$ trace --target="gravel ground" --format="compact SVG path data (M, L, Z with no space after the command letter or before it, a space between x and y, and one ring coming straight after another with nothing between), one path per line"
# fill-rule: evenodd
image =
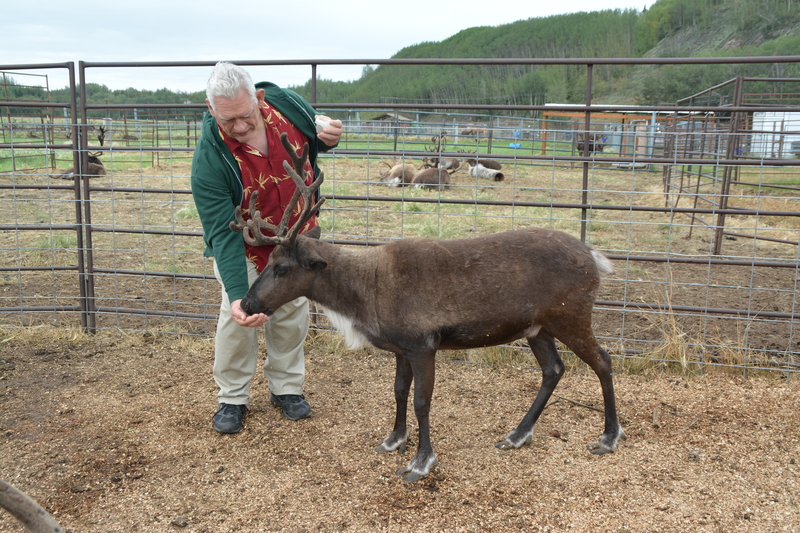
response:
M419 483L405 483L393 473L409 461L416 449L414 437L406 455L372 453L372 447L389 434L393 420L393 356L374 350L343 352L318 339L307 342L307 395L313 407L313 418L290 423L269 402L266 381L258 377L244 431L225 437L210 429L217 393L211 376L212 340L171 335L103 334L92 336L44 330L0 331L0 477L31 495L72 532L161 531L223 532L234 531L303 532L355 531L496 532L521 531L661 532L800 531L800 417L796 408L800 381L779 376L749 378L720 371L705 376L617 375L615 379L620 415L628 437L614 454L596 457L586 450L602 433L601 397L597 378L578 369L567 373L539 422L531 447L501 452L493 445L518 423L537 391L540 375L536 369L468 364L445 352L439 356L432 414L432 437L441 465ZM23 531L7 513L0 511L0 531Z

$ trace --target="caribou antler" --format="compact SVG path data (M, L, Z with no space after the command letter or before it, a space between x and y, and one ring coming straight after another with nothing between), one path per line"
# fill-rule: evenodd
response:
M64 530L49 513L42 508L36 501L29 496L3 480L0 479L0 508L4 508L31 532L63 533Z
M96 160L103 154L102 148L104 145L106 130L104 126L99 126L99 133L97 137L101 150L96 152L88 152L90 162L96 163L100 162Z
M425 151L440 155L444 148L443 143L446 143L447 132L443 130L440 134L432 136L431 139L433 146L424 146ZM436 168L439 163L439 157L432 157L429 162L428 158L422 158L422 168Z
M307 186L305 182L306 173L304 167L308 159L309 146L306 142L299 157L289 142L287 134L283 133L281 137L282 144L294 164L294 168L284 160L284 167L296 185L296 189L284 212L278 227L261 219L261 214L257 207L257 200L258 192L254 191L251 196L249 206L250 220L244 221L241 205L235 208L235 221L230 221L230 230L238 232L242 232L244 240L251 246L274 245L292 247L301 228L317 213L326 198L321 198L313 204L313 194L318 190L324 179L322 171L311 185ZM302 195L303 201L303 209L298 220L289 228L288 224L292 213L296 207ZM266 229L275 235L271 237L264 235L260 229Z

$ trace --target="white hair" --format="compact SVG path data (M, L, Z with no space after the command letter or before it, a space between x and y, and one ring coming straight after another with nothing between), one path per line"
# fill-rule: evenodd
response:
M232 99L236 98L242 89L246 90L248 94L253 101L257 101L254 84L250 75L246 70L230 62L218 62L213 69L208 81L206 89L206 95L212 108L215 109L214 101L216 97L220 97Z

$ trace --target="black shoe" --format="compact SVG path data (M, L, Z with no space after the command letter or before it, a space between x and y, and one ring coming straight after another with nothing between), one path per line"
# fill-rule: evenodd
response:
M271 394L270 402L281 407L283 412L284 416L290 420L295 421L301 419L311 417L311 409L309 404L305 399L303 395L293 395L295 394L279 395Z
M243 423L244 415L248 410L246 405L237 405L221 403L219 409L213 417L213 427L218 433L231 434L240 432L243 427Z

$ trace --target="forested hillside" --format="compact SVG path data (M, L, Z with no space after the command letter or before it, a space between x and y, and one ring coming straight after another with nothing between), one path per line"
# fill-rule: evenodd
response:
M800 55L800 8L798 0L659 0L646 10L610 10L528 19L494 27L483 26L466 29L440 42L424 42L399 50L394 58L606 58ZM362 76L351 83L317 79L317 102L423 103L508 104L579 103L584 100L585 66L439 66L382 65L364 67ZM597 103L653 104L670 103L739 75L800 77L800 64L786 64L777 66L739 65L691 66L595 66L593 74L593 96ZM133 89L111 91L103 85L88 84L87 99L93 103L160 103L203 102L204 92L177 93L164 89L155 92ZM12 85L10 97L40 97L21 87L16 93ZM67 90L51 91L51 99L66 100ZM305 85L293 88L305 96L310 96L310 80Z
M382 65L372 69L366 69L362 78L352 83L334 83L318 80L318 102L346 101L357 102L376 101L379 96L386 101L423 102L429 103L538 104L548 101L570 101L583 98L585 69L581 66L548 68L524 66L440 66ZM441 42L426 42L400 50L394 58L448 58L607 57L636 57L634 31L640 15L634 10L610 10L530 19L496 27L477 27L464 30ZM622 73L615 73L613 67L604 67L598 77L609 81ZM308 85L297 90L307 93Z
M800 55L800 6L796 0L659 0L647 10L611 10L529 19L495 27L477 27L464 30L441 42L426 42L400 50L395 58L569 58L682 57ZM318 102L427 102L503 104L581 103L584 98L585 66L487 67L453 66L407 66L381 65L374 69L366 68L361 78L351 83L338 83L325 80L317 80ZM631 67L597 65L593 74L593 94L597 103L653 104L670 103L737 76L800 76L800 65L783 65L776 68L754 65ZM310 87L308 83L296 89L307 96Z

